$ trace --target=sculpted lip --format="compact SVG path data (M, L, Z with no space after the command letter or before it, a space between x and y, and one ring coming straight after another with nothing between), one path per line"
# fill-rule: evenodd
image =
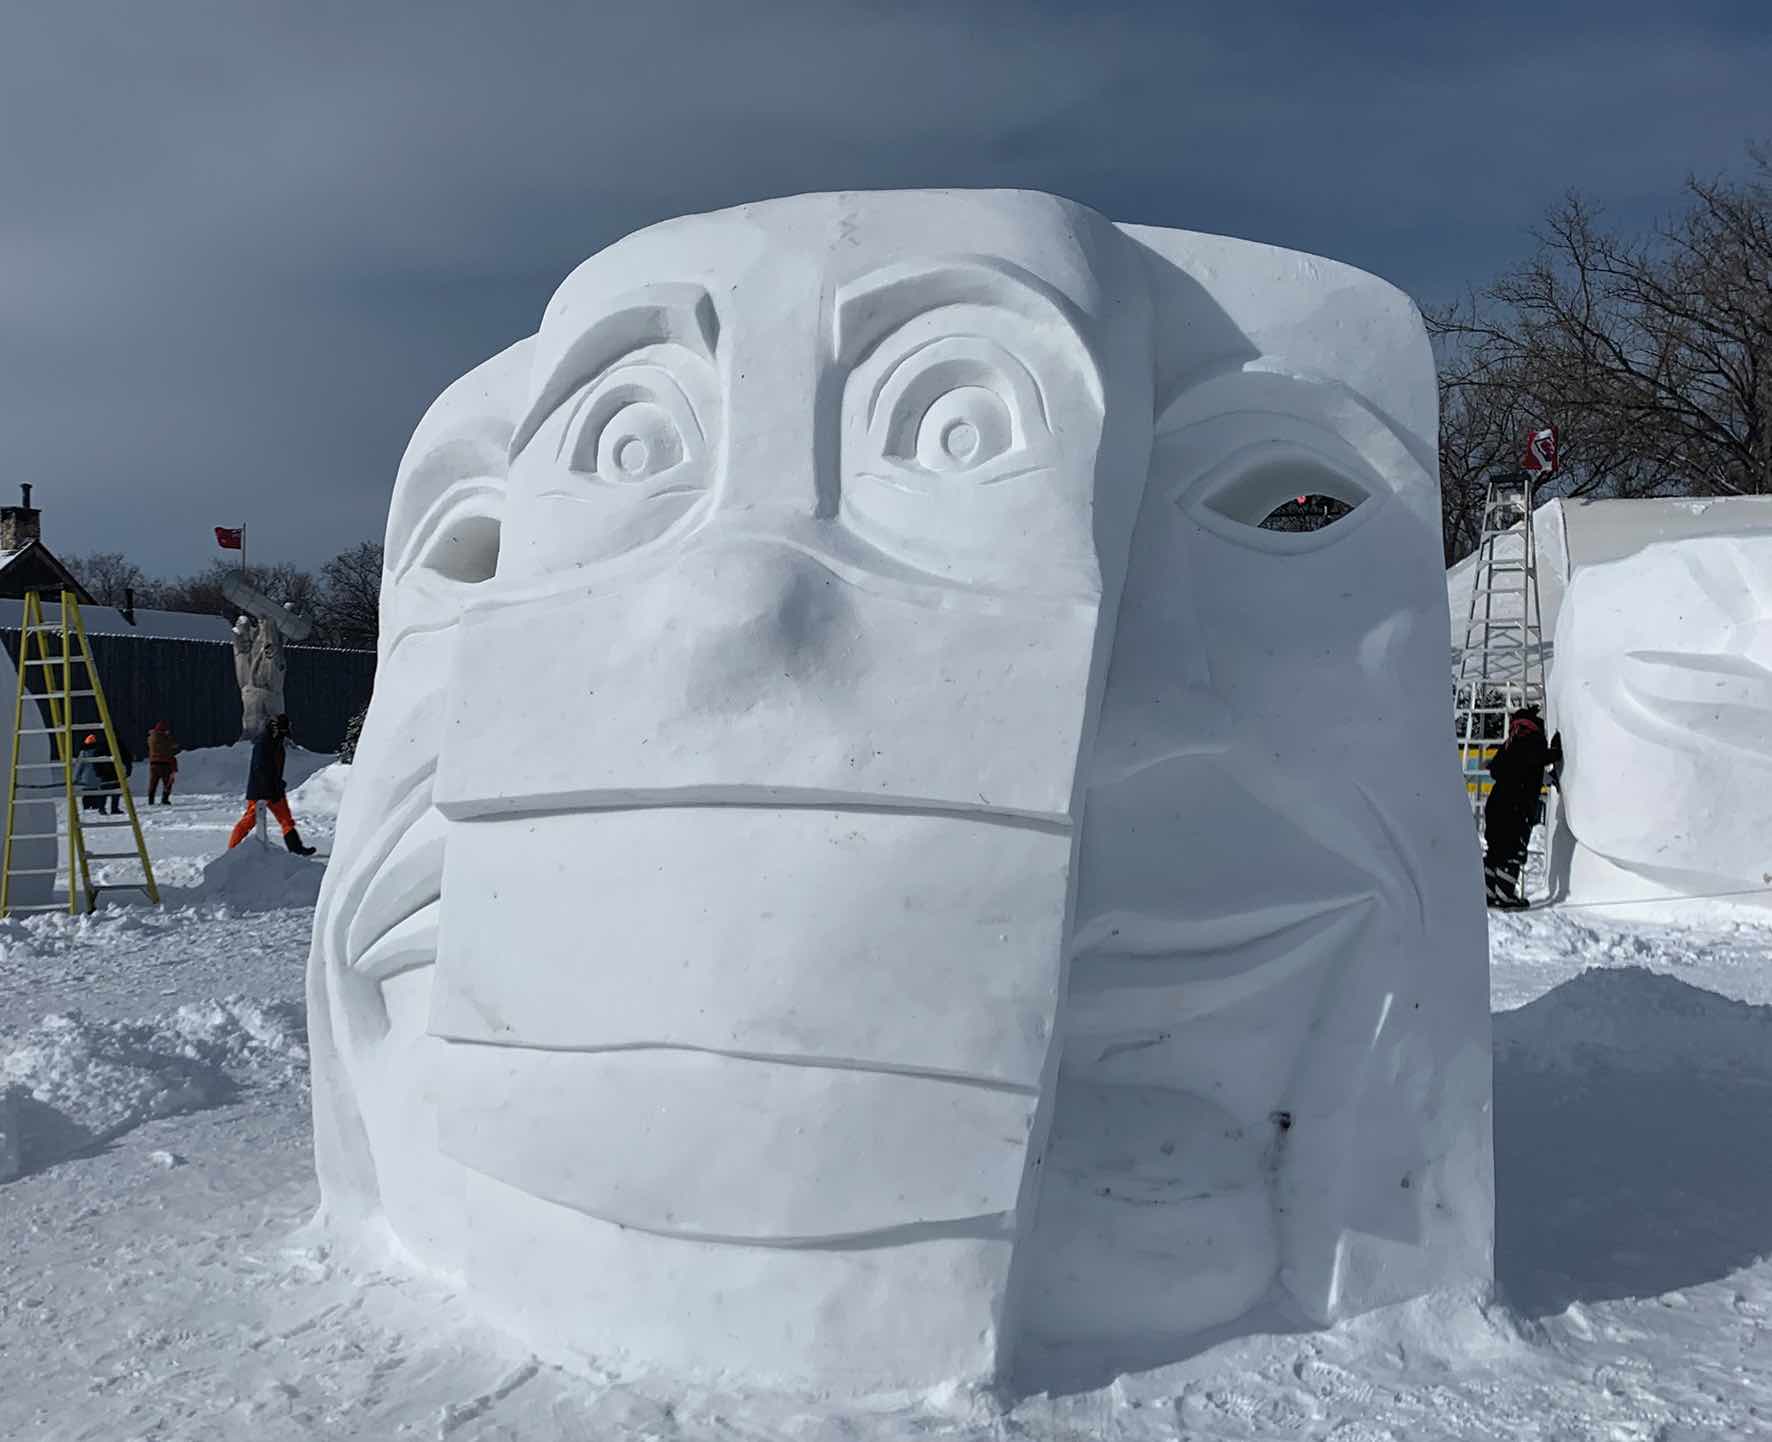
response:
M447 822L433 809L427 808L415 822L398 833L372 872L345 929L344 952L349 967L361 974L378 981L435 961Z

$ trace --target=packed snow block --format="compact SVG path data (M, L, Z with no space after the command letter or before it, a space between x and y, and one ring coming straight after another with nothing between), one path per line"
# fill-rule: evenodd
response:
M1768 904L1772 860L1772 535L1742 534L1660 542L1619 560L1584 568L1573 577L1559 617L1549 702L1564 741L1563 814L1574 842L1569 868L1569 896L1589 902L1727 894L1743 904Z
M487 1310L550 1354L857 1392L1009 1378L1040 1385L1091 1358L1108 1367L1179 1355L1209 1336L1318 1322L1490 1275L1487 961L1475 842L1446 742L1434 369L1418 315L1400 292L1341 265L1241 241L1122 226L1044 194L934 192L804 196L654 226L592 257L561 285L534 335L450 386L418 426L390 502L379 668L318 909L309 983L318 1171L330 1223L459 1278ZM1298 495L1332 496L1351 509L1322 531L1283 534L1261 522Z
M325 868L322 862L290 853L278 839L262 841L255 834L206 863L195 899L226 904L239 912L311 906L318 900Z

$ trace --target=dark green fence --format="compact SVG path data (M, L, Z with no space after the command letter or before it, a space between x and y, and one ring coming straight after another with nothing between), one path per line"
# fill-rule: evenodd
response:
M124 740L138 756L144 753L146 732L157 721L166 720L184 749L232 744L240 738L242 714L231 643L91 633L88 638L114 722ZM325 753L337 750L350 718L366 704L372 691L376 658L374 652L312 647L286 647L286 693L294 742L308 750ZM0 630L0 643L17 666L19 636L17 630Z

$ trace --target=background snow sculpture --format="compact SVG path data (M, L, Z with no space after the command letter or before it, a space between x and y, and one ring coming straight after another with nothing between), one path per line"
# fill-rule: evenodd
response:
M806 196L653 226L585 262L550 302L539 333L453 385L425 417L403 462L388 525L381 666L319 909L311 977L318 1163L328 1215L350 1236L390 1235L548 1349L784 1383L867 1389L1003 1377L1024 1338L1033 1378L1193 1346L1213 1329L1325 1318L1489 1274L1487 1003L1474 843L1446 752L1433 372L1418 318L1400 294L1347 268L1240 242L1119 226L1042 194L931 192ZM1326 532L1274 537L1258 521L1302 486L1355 504Z
M311 634L312 624L261 593L236 576L231 575L222 582L226 597L248 613L238 617L232 631L237 681L242 695L242 739L257 739L272 718L288 713L285 697L286 662L284 655L284 639L299 642Z
M1660 542L1619 560L1583 568L1571 580L1559 618L1550 693L1551 715L1565 738L1564 818L1573 839L1568 881L1570 897L1592 901L1727 894L1746 904L1765 904L1772 863L1772 535L1740 534Z

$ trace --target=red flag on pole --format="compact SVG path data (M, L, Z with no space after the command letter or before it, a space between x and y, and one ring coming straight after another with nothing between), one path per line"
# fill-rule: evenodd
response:
M225 549L239 550L243 549L243 528L227 528L218 526L213 529L218 547Z
M1523 470L1538 476L1546 476L1555 472L1558 459L1557 433L1555 427L1548 427L1533 432L1529 435L1527 448L1523 461Z

